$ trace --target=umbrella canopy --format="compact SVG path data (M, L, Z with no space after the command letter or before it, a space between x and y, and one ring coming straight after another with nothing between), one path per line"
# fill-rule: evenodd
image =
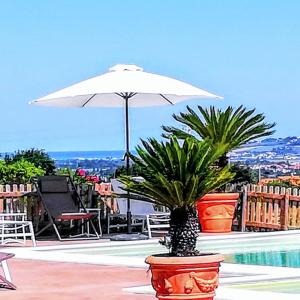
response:
M185 100L200 98L222 98L220 97L181 81L160 75L144 72L143 69L135 65L115 65L109 69L108 73L86 80L33 101L29 103L32 104L48 106L65 107L125 107L125 127L126 149L126 166L127 174L129 174L129 124L128 111L129 107L138 107L164 105L172 105ZM127 192L128 206L127 219L128 229L128 233L131 233L131 225L130 196Z
M152 106L174 104L185 100L197 98L222 98L220 97L181 81L168 77L150 73L144 72L143 69L135 65L117 65L110 68L108 72L102 75L91 78L38 99L31 102L31 104L62 107L124 107L124 98L127 94L129 101L128 105L134 107Z

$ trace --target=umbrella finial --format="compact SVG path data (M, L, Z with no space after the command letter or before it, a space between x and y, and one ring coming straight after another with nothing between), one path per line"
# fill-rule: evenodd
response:
M115 65L109 68L110 73L111 72L118 71L143 71L143 68L140 67L136 65L130 64L118 64L116 65Z

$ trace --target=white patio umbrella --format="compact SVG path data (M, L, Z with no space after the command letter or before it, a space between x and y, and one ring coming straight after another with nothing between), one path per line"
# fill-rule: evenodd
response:
M126 160L126 168L128 173L129 167L129 128L128 111L129 107L137 107L167 105L173 105L182 101L199 98L222 98L220 97L181 81L168 77L150 73L144 72L142 68L135 65L119 65L112 66L107 73L78 83L33 101L29 104L62 107L125 107L125 113ZM128 211L127 215L128 229L128 233L131 233L131 217L129 195L128 196Z

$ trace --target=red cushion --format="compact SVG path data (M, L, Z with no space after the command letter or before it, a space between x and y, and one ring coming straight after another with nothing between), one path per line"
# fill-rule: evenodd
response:
M61 215L57 217L56 218L56 219L63 220L76 220L89 219L96 215L95 213L84 213L80 214L73 214L75 215L69 214L65 215Z

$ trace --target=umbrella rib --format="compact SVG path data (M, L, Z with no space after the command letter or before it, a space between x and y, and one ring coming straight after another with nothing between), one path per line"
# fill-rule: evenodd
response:
M117 95L123 98L124 100L125 98L129 99L137 94L137 93L132 92L130 93L126 93L128 92L124 93L114 93Z
M173 103L167 98L163 95L161 94L159 94L161 97L172 105L174 105L174 103Z
M91 102L89 101L97 95L95 94L94 94L81 106L84 107L86 106L88 102Z

